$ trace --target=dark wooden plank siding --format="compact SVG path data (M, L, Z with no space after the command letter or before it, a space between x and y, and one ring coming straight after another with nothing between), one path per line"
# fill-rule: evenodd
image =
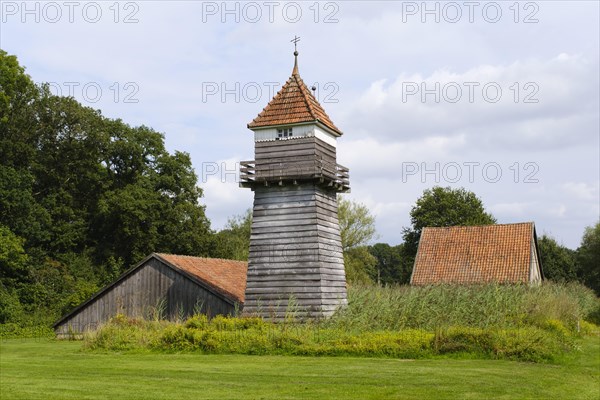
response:
M89 329L94 329L117 314L122 314L131 317L153 318L158 315L170 319L185 318L197 312L206 313L210 315L225 314L231 314L234 310L234 306L189 278L167 266L155 258L151 258L131 274L127 276L66 320L56 327L55 331L59 335L82 332Z
M248 274L244 315L258 315L277 320L285 317L286 312L292 312L298 317L324 317L330 315L338 307L346 303L346 285L337 212L337 196L335 192L329 192L312 183L275 187L256 187L250 245ZM335 158L335 149L330 146L332 150Z
M336 157L336 148L314 137L304 137L294 139L256 142L255 147L255 151L256 173L257 177L268 177L280 179L287 179L315 174L321 171L320 168L324 168L331 175L335 175Z

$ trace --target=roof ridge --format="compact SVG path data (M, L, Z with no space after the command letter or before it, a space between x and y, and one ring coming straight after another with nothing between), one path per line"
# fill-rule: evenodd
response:
M316 120L319 121L319 119L317 115L316 114L311 101L310 100L307 96L311 96L308 92L307 94L308 88L303 81L299 74L295 75L293 75L299 88L302 95L303 99L309 110L310 115Z
M248 261L236 260L220 258L210 257L196 256L190 255L186 255L170 253L160 253L156 252L152 254L155 254L160 256L162 255L171 256L184 257L189 258L204 259L213 260L228 261L233 262L248 263Z
M440 226L431 226L423 227L423 229L437 229L460 228L479 228L477 227L503 226L526 225L535 224L534 221L527 221L527 222L505 223L498 224L496 223L491 224L471 225L462 225Z

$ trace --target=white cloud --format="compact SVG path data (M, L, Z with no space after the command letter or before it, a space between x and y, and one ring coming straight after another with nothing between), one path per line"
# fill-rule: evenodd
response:
M447 69L434 70L429 76L402 73L392 83L382 78L373 82L345 113L345 124L367 132L368 136L389 140L410 140L430 136L451 136L459 134L466 135L471 147L490 148L510 148L527 147L534 148L576 146L597 136L593 129L598 123L598 98L594 94L598 85L598 61L591 62L584 57L562 54L547 60L532 59L523 61L517 60L505 65L480 65L461 72L453 72Z
M551 216L561 218L565 217L565 215L567 211L567 207L563 204L558 204L556 205L550 205L550 206L547 210L547 211L550 215Z
M576 199L589 201L591 200L598 199L598 182L594 185L583 182L566 182L561 185L561 189L575 197Z
M95 25L80 20L73 23L21 23L19 15L2 24L1 48L16 55L36 81L100 83L106 95L97 103L87 104L132 124L145 124L165 133L167 148L189 152L199 177L208 163L253 158L252 136L245 125L271 100L264 94L258 102L222 100L219 95L203 100L203 83L282 82L290 75L293 61L289 39L299 34L300 71L307 84L318 83L322 94L324 82L337 84L336 102L322 104L335 123L345 132L338 145L338 162L351 168L352 198L365 202L375 212L382 242L399 243L401 227L409 224L408 212L423 190L436 184L465 187L475 192L503 223L534 219L538 227L554 233L570 247L578 246L584 227L598 220L599 142L599 3L586 2L574 7L566 1L539 2L538 24L514 23L510 2L501 3L503 19L494 24L483 21L479 13L475 22L422 21L419 13L403 23L403 8L409 2L337 2L336 23L324 23L326 3L322 2L317 23L312 2L302 3L303 19L296 23L285 22L279 9L273 24L264 18L256 23L228 21L222 24L220 13L203 22L202 8L211 2L139 2L138 24L113 23L109 2L101 4L107 18ZM239 214L252 205L252 191L238 188L236 183L212 175L198 183L206 191L204 201L214 227L220 228L230 215ZM403 167L410 163L428 167L433 163L496 162L502 167L502 179L496 183L486 182L479 171L474 181L436 182L419 174L403 180ZM113 102L109 88L114 82L139 84L138 103ZM485 83L497 83L502 90L501 100L491 104L480 91ZM431 93L421 102L421 83L431 90L439 82L440 102L435 102ZM523 183L528 162L537 164L536 183ZM463 94L457 103L449 102L457 83ZM469 88L465 82L476 82L474 102L468 102ZM406 94L415 82L420 93ZM523 102L529 93L538 103ZM518 82L519 101L513 101Z
M206 213L210 220L212 228L218 230L223 228L229 217L243 214L246 209L251 208L252 204L252 192L248 189L242 189L234 182L222 182L219 178L210 177L202 186L204 192L204 196L202 203L206 205Z

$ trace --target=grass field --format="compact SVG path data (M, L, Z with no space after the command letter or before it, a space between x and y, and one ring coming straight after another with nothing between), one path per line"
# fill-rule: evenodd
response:
M132 353L123 354L81 351L81 342L58 341L43 339L13 339L0 342L0 399L239 399L314 399L318 398L359 399L397 398L410 399L600 399L600 338L588 337L577 343L581 350L554 364L539 364L508 361L444 359L410 360L333 357L312 358L308 357Z

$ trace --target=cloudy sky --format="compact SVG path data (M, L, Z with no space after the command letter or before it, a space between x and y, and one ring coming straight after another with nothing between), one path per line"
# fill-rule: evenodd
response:
M309 87L314 84L321 104L344 134L338 141L338 163L350 167L352 192L348 197L366 204L376 216L380 241L396 244L401 241L401 228L409 225L409 210L424 189L437 185L463 187L476 193L500 223L535 221L538 234L548 233L570 248L578 247L584 228L599 219L599 47L599 3L595 1L475 2L348 1L310 2L110 1L30 2L0 1L0 47L18 58L36 82L50 82L54 92L72 96L110 117L120 118L132 125L147 125L164 133L168 149L189 152L205 193L206 210L214 229L220 229L231 215L240 214L252 205L252 191L236 186L236 162L253 158L253 140L245 125L257 115L291 74L293 63L291 38L298 36L300 74Z

